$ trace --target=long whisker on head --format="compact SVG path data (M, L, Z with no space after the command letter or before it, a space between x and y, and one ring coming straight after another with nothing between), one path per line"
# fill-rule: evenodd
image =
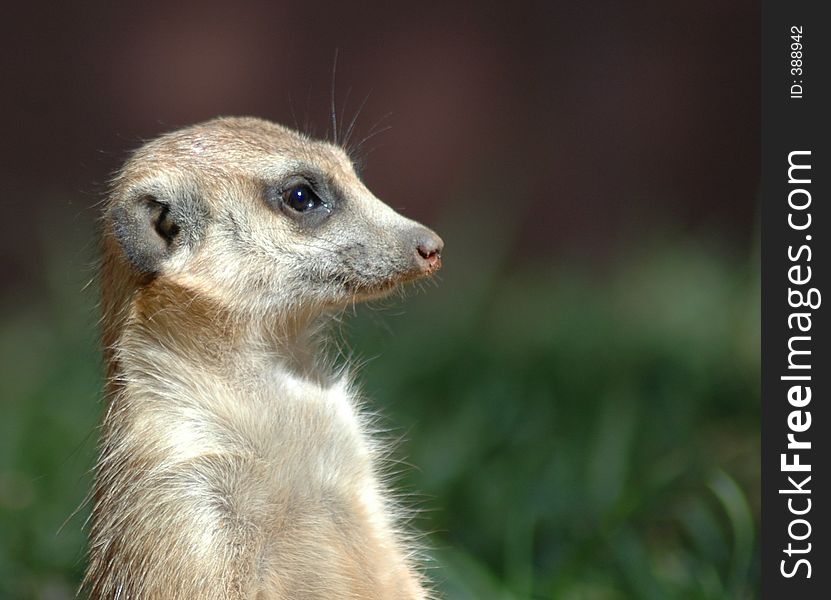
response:
M312 88L310 83L307 88L306 103L305 107L304 120L304 125L303 130L306 135L310 136L314 136L314 129L311 125L309 114L309 108L311 101L311 94Z
M370 90L366 95L361 103L358 108L355 114L351 120L347 128L342 144L349 152L349 143L357 121L373 90Z
M363 138L356 144L354 148L356 153L360 154L361 149L365 143L380 134L390 130L393 126L388 125L379 129L376 128L382 121L389 117L393 113L388 113L382 117L376 123L367 135Z
M345 119L348 102L350 98L352 90L351 86L347 89L341 109L339 122L341 125L341 130ZM341 140L339 145L344 146L344 139L342 130L338 132L338 138Z
M338 143L337 115L336 110L336 76L339 48L335 49L333 64L331 82L330 108L331 118L332 135L333 143L337 145Z
M301 130L300 126L299 126L295 110L293 99L291 94L289 91L288 98L290 110L295 130Z

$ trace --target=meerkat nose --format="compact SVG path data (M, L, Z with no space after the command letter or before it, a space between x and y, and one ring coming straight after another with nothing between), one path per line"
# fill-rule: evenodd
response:
M441 252L443 248L443 241L438 235L426 228L420 228L415 232L416 257L416 261L420 269L428 274L433 272L441 266Z

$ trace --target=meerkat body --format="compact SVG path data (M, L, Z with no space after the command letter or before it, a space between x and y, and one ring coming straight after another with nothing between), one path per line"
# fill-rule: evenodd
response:
M399 215L375 198L358 179L347 156L338 148L257 119L219 119L160 137L139 150L119 173L104 212L102 280L103 337L108 374L107 397L91 524L89 563L83 587L91 598L208 599L427 598L423 582L411 558L412 548L399 528L397 512L378 471L381 453L347 377L336 373L323 360L314 333L323 316L349 303L383 295L403 282L433 273L440 265L441 240L429 230Z

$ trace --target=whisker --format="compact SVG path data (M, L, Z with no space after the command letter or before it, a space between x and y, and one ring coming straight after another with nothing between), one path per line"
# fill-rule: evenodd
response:
M310 83L307 88L306 104L305 108L304 121L304 130L309 137L313 137L314 129L310 124L309 109L311 101L311 95L312 87Z
M360 158L360 162L364 162L371 152L375 150L378 146L374 146L367 152L361 152L361 148L366 142L379 135L393 128L391 126L387 126L379 130L373 132L366 136L356 147L356 152L359 153Z
M373 126L370 130L369 134L362 139L356 146L356 150L359 150L364 143L377 135L386 131L393 127L389 125L379 130L377 128L384 120L388 118L394 113L388 112L377 120Z
M336 74L338 59L339 49L335 48L332 72L330 106L333 144L338 144L337 116L336 111Z
M377 144L362 153L360 159L362 164L363 163L367 160L367 159L374 151L383 146L383 144Z
M300 129L295 111L294 102L291 93L289 91L288 96L289 105L295 131Z
M349 147L349 142L354 131L355 125L373 90L370 90L366 95L361 103L358 108L355 114L348 125L346 133L343 140L343 146L347 148Z
M345 119L348 102L350 98L352 90L351 86L347 89L341 109L340 114L340 119L341 127ZM345 145L345 141L341 131L339 131L337 136L341 139L340 145L343 146Z

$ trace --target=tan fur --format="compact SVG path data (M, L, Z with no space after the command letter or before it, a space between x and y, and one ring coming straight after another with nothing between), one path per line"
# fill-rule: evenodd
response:
M349 303L383 294L402 282L432 273L440 262L413 257L413 235L438 237L377 201L357 177L346 154L338 148L257 119L219 119L161 137L136 152L116 178L104 212L102 278L103 337L107 367L107 400L91 523L89 563L82 590L92 598L147 599L426 599L425 584L412 558L413 548L399 528L399 515L379 473L381 452L349 380L326 366L313 333L321 317ZM325 174L341 199L323 225L310 229L263 202L264 191L308 167ZM133 210L148 197L180 210L177 237L165 248L148 228L151 247L164 249L150 270L130 258L131 237L124 237L119 208Z

